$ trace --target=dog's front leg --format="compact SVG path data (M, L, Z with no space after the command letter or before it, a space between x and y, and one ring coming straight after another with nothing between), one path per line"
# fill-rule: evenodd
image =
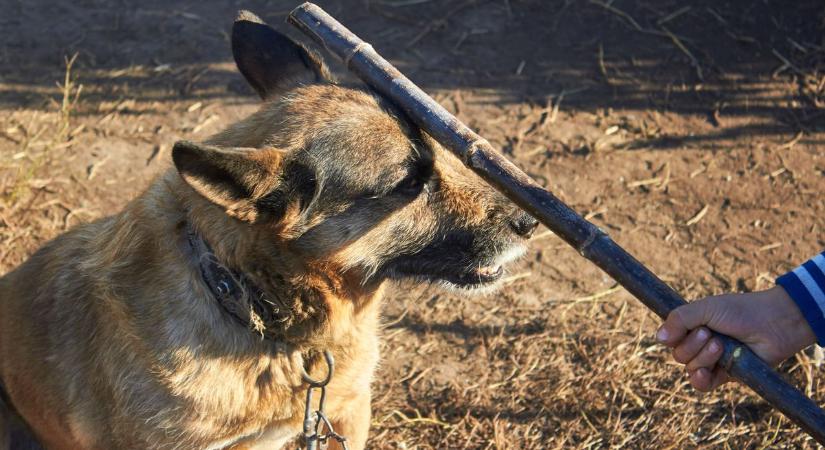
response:
M346 437L349 450L361 450L365 449L367 439L371 420L371 394L361 395L357 400L347 404L347 411L338 418L332 422L333 427L338 434ZM330 450L343 450L343 448L337 441L331 440L329 447Z

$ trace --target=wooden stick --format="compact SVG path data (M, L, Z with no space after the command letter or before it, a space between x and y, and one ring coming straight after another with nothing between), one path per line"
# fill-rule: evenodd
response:
M461 158L465 164L490 184L532 215L612 277L659 316L664 319L674 309L686 303L684 299L637 260L610 239L606 233L582 217L506 159L486 141L457 119L409 80L372 48L316 5L305 3L290 13L288 21L342 60L346 66L373 88L403 109L412 121ZM758 394L796 423L821 444L825 444L825 414L814 402L788 383L742 343L723 335L717 335L725 347L720 362L730 375L752 388Z

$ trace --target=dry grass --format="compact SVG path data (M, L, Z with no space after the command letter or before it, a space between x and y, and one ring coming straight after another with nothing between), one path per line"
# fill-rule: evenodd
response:
M441 47L449 53L436 64L444 76L434 86L446 104L573 206L605 229L687 297L768 287L776 274L820 246L825 214L825 164L820 160L825 89L825 42L814 39L786 41L792 30L749 27L735 12L762 2L714 3L512 0L508 1L370 0L370 22L359 23L412 67L426 66ZM807 436L744 388L731 385L712 395L699 395L689 388L679 366L652 339L658 320L551 234L539 232L527 260L499 296L468 299L419 286L400 286L388 301L382 367L376 379L371 449L815 448ZM49 239L74 224L115 212L167 164L169 144L179 138L200 139L223 124L256 109L252 99L226 87L239 79L218 77L233 70L230 63L181 64L136 50L121 67L95 67L90 54L116 31L105 27L87 30L89 51L49 74L48 83L14 86L26 94L41 93L46 101L0 109L0 269L7 272ZM167 22L187 40L170 40L184 58L226 18L196 1L174 14L120 5L112 26L123 26L122 35ZM553 55L581 64L564 75L557 60L534 58L535 41L510 42L491 59L487 46L510 39L531 15L560 39L582 27L586 35ZM809 352L783 365L782 370L823 405L825 397L819 374L822 356ZM708 57L714 45L735 48L740 56L762 51L761 65L731 64ZM717 26L709 39L691 26L696 23ZM515 64L498 64L524 47ZM534 84L542 89L534 97L521 98ZM224 47L212 46L210 52L229 57ZM346 6L360 9L364 2L350 1ZM277 9L288 10L292 3L280 2ZM143 35L163 38L161 30ZM470 69L459 63L481 61Z
M698 396L690 389L680 370L651 336L657 321L624 292L611 289L579 299L564 299L539 308L526 309L508 302L484 301L480 312L472 315L454 314L433 307L444 298L413 304L399 324L389 327L385 354L411 354L429 363L409 366L401 380L379 380L382 390L376 402L374 448L389 449L493 448L498 449L603 448L721 448L727 444L733 448L813 448L808 438L781 416L744 389L732 386L715 395ZM785 367L799 385L813 365L806 357ZM810 390L821 398L823 392Z
M60 95L59 102L48 96L47 100L52 106L53 110L42 115L31 114L27 123L12 119L5 124L2 136L17 145L16 151L11 155L11 160L5 168L16 168L17 175L3 187L2 196L4 207L15 204L20 204L22 199L29 193L32 186L38 184L33 178L53 156L53 152L67 148L73 135L81 131L81 128L71 129L73 112L76 107L84 86L76 82L72 69L78 55L76 52L73 56L65 58L65 69L63 81L55 83Z

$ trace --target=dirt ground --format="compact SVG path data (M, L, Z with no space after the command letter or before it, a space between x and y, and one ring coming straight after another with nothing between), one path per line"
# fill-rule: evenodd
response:
M687 297L767 288L775 277L825 248L825 70L825 5L819 0L778 1L578 0L328 0L320 3L547 187L593 221ZM721 448L813 448L813 441L746 389L732 385L707 396L691 390L682 371L652 337L659 320L551 233L539 230L527 258L511 272L506 289L491 297L463 298L426 286L397 286L387 302L383 365L377 374L371 449ZM171 144L178 139L200 140L255 110L258 102L234 68L227 38L236 10L247 7L278 25L297 1L206 1L0 0L0 274L14 267L46 241L69 228L115 212L169 165ZM822 404L825 400L819 359L810 351L784 364L781 370ZM77 54L66 82L66 60Z

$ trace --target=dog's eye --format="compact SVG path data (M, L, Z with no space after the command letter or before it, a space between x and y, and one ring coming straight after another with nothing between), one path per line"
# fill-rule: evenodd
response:
M432 162L421 160L413 163L407 176L397 184L392 191L393 194L408 196L416 196L426 189L433 172Z
M405 195L413 195L417 194L421 191L423 184L423 180L416 174L414 174L409 176L396 185L395 189L394 189L397 193Z

